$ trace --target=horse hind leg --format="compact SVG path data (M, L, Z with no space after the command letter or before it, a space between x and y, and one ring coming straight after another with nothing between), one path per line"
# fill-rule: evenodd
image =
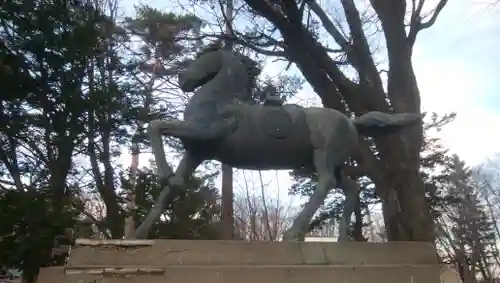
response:
M348 234L351 217L354 211L354 209L359 192L360 188L357 182L344 175L342 175L340 186L344 192L345 198L343 211L341 219L339 225L339 233L338 242L345 242L349 241L349 236Z
M283 238L285 240L292 240L303 241L305 237L306 233L308 233L310 223L314 215L318 209L323 203L331 189L336 186L337 180L334 173L336 167L336 163L331 154L327 148L323 148L314 150L314 165L319 179L313 194L305 204L303 209L295 219L290 229L284 233Z

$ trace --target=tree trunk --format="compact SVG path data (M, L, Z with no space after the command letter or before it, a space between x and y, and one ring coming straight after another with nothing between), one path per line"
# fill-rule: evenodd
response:
M431 218L425 197L424 185L419 173L420 163L420 151L422 143L422 124L404 131L396 137L388 137L377 140L377 146L379 146L381 158L387 166L383 172L386 185L377 184L379 194L383 199L383 209L388 240L434 241L434 236ZM372 0L372 5L379 16L384 32L389 60L389 65L387 89L387 95L391 101L391 105L396 112L420 112L420 95L411 60L411 46L407 38L405 27L406 2L401 0L391 4L386 1Z
M150 105L152 104L153 100L152 96L153 94L153 89L157 76L157 71L161 66L161 62L158 56L156 55L154 64L151 70L151 77L146 85L145 92L145 97L143 106L139 114L137 125L137 133L132 137L131 154L132 156L130 170L130 185L131 189L128 193L127 209L128 215L125 219L125 227L124 234L126 238L132 237L135 232L136 226L135 220L136 200L136 189L140 150L139 139L143 131L145 122L149 120Z
M222 239L229 240L233 239L234 233L234 215L233 198L234 200L233 191L233 168L226 164L222 164L222 183L221 187L222 203L222 211L221 215L222 229ZM226 5L226 34L231 35L232 33L232 25L234 5L233 0L227 0ZM232 43L227 41L226 46L227 49L232 49Z
M222 206L221 221L223 225L222 230L222 239L227 240L233 239L234 229L234 219L233 196L233 168L225 164L222 164L222 184L221 188L222 200Z
M382 199L382 207L387 238L390 241L434 241L434 236L431 219L426 200L423 196L423 183L419 176L399 169L391 174L388 172L385 178L392 180L391 187L383 184L376 184L379 195Z
M124 234L126 238L131 237L135 231L135 221L136 197L136 184L137 174L139 163L139 158L140 150L138 142L134 141L133 140L131 148L131 156L132 154L130 169L130 190L128 193L128 198L126 203L127 211L127 215L125 219L124 226Z
M354 225L352 233L352 238L356 241L367 241L363 234L363 218L361 205L359 193L356 198L356 203L354 207L354 211L355 219Z

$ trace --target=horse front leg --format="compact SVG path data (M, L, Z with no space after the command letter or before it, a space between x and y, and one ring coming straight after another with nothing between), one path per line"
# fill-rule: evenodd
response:
M168 178L166 184L163 188L153 206L141 224L135 231L133 238L137 238L142 239L147 237L152 227L160 217L164 210L167 198L171 192L172 188L176 189L180 189L184 186L187 179L194 174L195 170L200 164L202 160L195 157L188 151L186 151L181 160L172 178Z
M161 183L165 183L173 174L173 171L168 164L166 158L162 136L166 132L171 128L171 124L172 124L178 121L171 121L153 120L148 124L147 131L150 141L157 168L157 172Z
M148 130L153 135L163 135L175 137L183 139L191 139L201 141L208 141L226 136L232 132L237 128L237 124L236 117L232 116L227 117L220 117L213 119L208 118L203 121L198 122L188 121L182 121L178 120L174 121L154 120L149 123Z
M162 136L169 136L179 138L202 139L202 136L197 129L198 128L196 123L177 120L153 120L148 125L147 131L150 140L153 153L156 163L159 177L161 182L167 182L167 179L173 176L173 171L168 165L162 139Z

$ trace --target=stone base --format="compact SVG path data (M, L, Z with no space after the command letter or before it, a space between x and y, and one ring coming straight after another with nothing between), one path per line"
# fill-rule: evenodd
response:
M440 268L434 247L430 243L407 242L376 243L354 242L345 243L297 242L276 242L211 241L168 240L77 240L76 246L72 248L67 266L46 268L41 271L38 283L144 283L162 283L166 282L189 283L317 283L440 283Z

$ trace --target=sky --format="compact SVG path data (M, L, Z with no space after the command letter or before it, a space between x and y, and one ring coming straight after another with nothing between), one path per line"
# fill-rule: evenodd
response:
M453 123L447 126L438 134L442 139L445 146L465 160L471 166L476 165L500 151L500 127L495 125L500 125L500 86L495 80L500 74L500 9L489 5L494 0L455 0L449 2L441 14L434 26L421 32L414 49L413 62L422 98L422 111L442 113L457 112L457 118ZM265 183L271 182L270 186L276 188L279 182L281 188L277 191L286 194L286 190L290 183L288 172L265 172ZM129 14L134 4L147 4L157 8L166 8L165 2L157 0L123 0L124 7ZM306 86L294 100L308 101L316 105L318 101L310 87ZM268 62L264 71L272 74L281 71L282 65ZM130 164L130 155L124 154L121 161L125 164ZM141 158L140 164L145 165L150 156L145 153ZM257 175L255 172L246 172L247 179L255 179ZM235 181L236 189L244 186Z
M493 125L500 125L500 86L497 80L500 74L500 11L497 6L494 10L485 0L479 1L456 0L450 2L443 11L434 26L421 32L414 51L413 62L422 98L423 110L434 111L438 113L457 112L457 119L440 134L445 145L471 165L476 165L500 150L500 131Z

